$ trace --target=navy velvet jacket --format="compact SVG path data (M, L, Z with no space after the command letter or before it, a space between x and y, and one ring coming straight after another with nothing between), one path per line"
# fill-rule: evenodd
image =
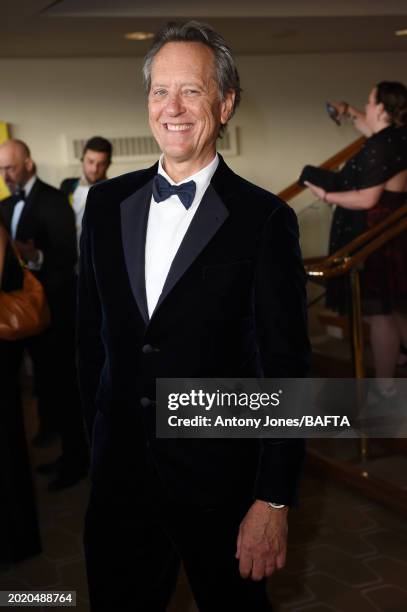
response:
M306 323L305 277L298 240L298 227L294 212L277 197L234 174L222 158L173 262L157 306L150 320L147 313L144 268L145 239L153 179L158 165L112 179L95 186L89 192L83 226L79 283L78 332L80 386L89 435L92 441L92 480L99 486L125 486L136 491L138 479L153 468L172 498L199 504L224 503L245 496L288 504L295 503L304 450L302 440L155 439L155 378L242 377L304 377L308 372L310 351ZM147 344L159 350L142 351Z

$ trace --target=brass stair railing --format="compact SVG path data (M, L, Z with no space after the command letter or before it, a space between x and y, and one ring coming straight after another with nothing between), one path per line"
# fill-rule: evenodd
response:
M308 277L321 280L342 276L349 273L350 281L350 321L353 363L355 378L364 378L363 351L364 346L363 339L363 324L361 306L360 281L360 266L368 257L402 232L407 230L407 203L387 217L381 222L366 231L344 247L317 263L306 266L306 270Z
M320 167L329 170L335 170L358 152L365 140L365 137L360 137L349 145L331 157L321 164ZM307 188L296 181L277 194L283 201L290 201Z
M354 373L356 378L364 378L363 355L363 326L361 309L359 267L367 257L397 235L407 229L407 202L406 205L399 208L380 223L367 230L342 248L329 256L312 258L306 266L306 271L309 277L320 282L326 279L349 274L350 282L351 303L350 322ZM360 137L321 164L319 167L330 170L335 170L358 152L365 141L365 137ZM277 194L282 199L289 202L307 188L295 182Z
M359 379L365 378L363 326L360 278L360 266L368 257L397 236L407 230L407 204L405 204L383 220L362 234L340 250L318 263L306 266L307 275L311 278L326 279L337 277L349 274L350 292L350 303L349 320L354 378ZM367 438L362 436L360 442L360 456L362 463L366 461L369 451ZM368 470L362 470L363 477L368 477Z
M350 286L350 333L354 376L358 379L365 378L364 357L362 306L360 287L360 270L366 258L407 229L407 202L381 222L366 231L344 247L327 257L314 257L306 262L306 269L309 279L321 283L330 278L348 275ZM369 449L367 437L361 436L358 456L352 459L337 458L323 445L308 445L308 464L320 473L353 487L366 496L407 516L407 493L404 488L375 474L368 462L369 455L377 456L377 448ZM365 139L360 138L324 162L320 167L334 170L358 152ZM282 199L289 201L301 193L306 188L295 182L278 194ZM398 453L407 451L407 446L403 440L381 440L388 451ZM312 302L312 304L320 300L323 294ZM396 448L395 441L400 443ZM362 391L359 399L362 401Z

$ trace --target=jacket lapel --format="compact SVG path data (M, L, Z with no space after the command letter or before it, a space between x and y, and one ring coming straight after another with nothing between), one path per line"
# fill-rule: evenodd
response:
M27 198L18 221L16 236L16 239L25 240L32 237L32 235L26 236L27 232L27 228L32 231L29 221L31 215L31 211L37 195L41 190L41 181L37 178ZM2 209L1 213L8 229L11 233L11 225L14 208L14 197L9 197L0 203Z
M28 196L27 197L18 222L16 235L16 239L24 241L32 238L32 233L35 223L30 221L30 217L32 217L32 210L35 203L37 197L41 191L41 183L40 179L36 178L35 182Z
M173 261L159 299L152 317L179 280L192 264L223 224L230 214L224 203L230 200L230 189L233 183L230 179L234 176L220 155L220 162L212 181L205 193L203 198ZM147 225L152 192L152 179L157 171L157 163L152 168L148 169L150 180L136 191L121 202L121 224L122 238L126 267L132 291L140 312L147 326L150 320L148 312L145 281L145 249Z
M126 266L131 288L141 314L146 324L149 320L147 304L145 282L145 251L146 231L152 192L152 180L121 202L121 227L124 252Z
M154 314L178 281L209 242L229 216L229 212L213 187L209 185L180 246L172 263L161 294L153 314Z

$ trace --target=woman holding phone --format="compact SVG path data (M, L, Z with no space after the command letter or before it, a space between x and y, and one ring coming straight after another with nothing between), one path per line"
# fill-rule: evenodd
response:
M333 253L349 242L361 232L380 222L397 209L407 203L407 89L401 82L381 82L370 91L364 113L344 102L334 104L339 117L349 116L358 130L367 138L360 151L337 173L306 166L300 179L317 198L336 207L333 218L330 237L330 253ZM407 346L407 233L402 233L366 259L362 276L362 311L370 325L370 337L374 358L376 377L383 379L393 377L401 346ZM342 313L347 310L343 291L335 291L335 284L331 284L326 305ZM381 383L381 391L385 397L395 392L392 384Z

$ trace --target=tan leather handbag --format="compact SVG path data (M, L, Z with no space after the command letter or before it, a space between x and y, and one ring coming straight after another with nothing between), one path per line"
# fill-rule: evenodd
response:
M39 334L49 326L51 317L44 290L42 285L28 269L22 260L13 242L10 239L10 243L17 258L23 270L23 287L19 290L8 292L0 291L0 340L18 340Z

